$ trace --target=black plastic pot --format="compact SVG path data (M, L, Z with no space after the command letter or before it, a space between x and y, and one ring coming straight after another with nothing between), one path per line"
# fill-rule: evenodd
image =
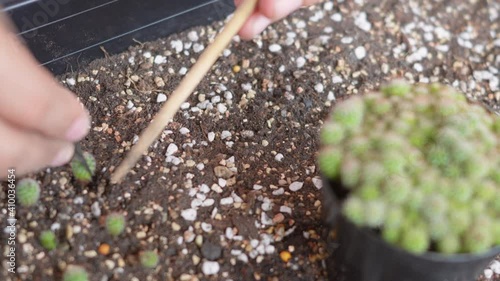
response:
M130 45L137 44L133 39L140 41L148 41L174 33L196 25L204 25L212 21L222 19L234 10L233 0L83 0L0 0L0 4L9 15L26 43L40 63L56 74L69 71L75 70L93 60L104 56L101 46L110 54L126 50Z
M500 246L485 253L477 255L469 254L464 254L448 256L432 252L421 255L415 255L389 244L383 240L372 230L358 227L351 223L340 214L341 203L346 194L345 190L338 183L324 182L323 192L324 196L323 207L327 222L331 228L335 229L337 246L334 252L332 260L335 267L343 269L343 277L345 281L474 281L495 257L500 254Z

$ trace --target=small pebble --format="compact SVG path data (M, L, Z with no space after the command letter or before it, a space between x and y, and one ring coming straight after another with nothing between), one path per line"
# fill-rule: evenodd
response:
M197 32L195 31L190 31L188 34L188 39L191 41L195 42L199 40L199 37Z
M280 45L276 44L271 44L269 47L269 51L274 53L279 52L283 49L282 48Z
M159 55L155 57L154 62L156 64L163 64L167 62L167 61L166 57Z
M166 156L170 156L174 154L178 151L178 146L176 144L172 143L168 146L166 154Z
M299 59L298 57L296 61L297 67L298 68L302 68L306 63L306 61L304 57L299 57Z
M366 53L366 49L362 46L360 46L355 49L355 55L357 59L362 60L364 57L365 59Z
M208 135L208 140L211 142L213 142L215 138L215 133L213 132L209 132Z
M196 220L197 215L197 211L194 209L186 209L181 211L181 216L187 221L192 221Z
M202 245L201 249L201 253L203 257L211 261L213 261L219 259L222 255L222 249L220 246L207 241Z
M324 87L322 83L319 83L315 85L314 89L315 89L317 93L323 93L324 89Z
M283 160L284 156L283 154L279 153L275 156L275 160L281 162Z
M167 100L167 96L165 94L161 93L159 95L158 93L157 99L157 103L161 103L166 101Z
M230 132L226 130L225 130L224 131L223 130L221 134L221 138L222 140L229 139L230 139L232 135L231 132Z
M303 187L303 182L292 182L294 183L290 184L289 189L294 192L298 191L299 190Z
M231 197L225 197L227 198L222 198L220 202L220 205L230 205L234 203L234 199Z
M205 261L202 265L202 272L206 275L214 275L218 273L220 269L220 267L219 263L212 261Z

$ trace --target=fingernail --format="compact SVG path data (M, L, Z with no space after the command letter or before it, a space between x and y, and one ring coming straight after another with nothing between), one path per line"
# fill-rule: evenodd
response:
M87 115L83 115L83 116L78 117L72 124L69 128L66 133L66 139L73 142L81 140L84 136L88 133L90 125L90 120L88 116Z
M280 19L288 15L302 6L303 2L303 0L275 0L277 1L273 1L274 7L273 19Z
M71 159L74 153L74 146L72 145L68 145L62 149L57 153L55 158L54 159L51 164L52 167L56 167L61 166L69 162Z
M252 36L255 36L261 33L266 27L272 23L271 20L266 17L262 15L261 15L254 17L252 24Z

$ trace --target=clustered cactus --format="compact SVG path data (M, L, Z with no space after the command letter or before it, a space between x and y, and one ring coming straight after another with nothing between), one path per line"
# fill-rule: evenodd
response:
M433 251L449 254L482 252L500 244L500 162L500 121L481 106L468 103L464 96L447 86L437 84L423 85L411 85L401 81L396 81L387 86L380 92L354 97L338 104L325 124L321 134L322 148L318 159L323 175L331 180L341 181L343 186L349 190L349 195L343 203L343 214L351 221L357 225L377 230L385 240L414 253Z
M16 191L17 199L20 205L24 207L30 207L35 205L38 201L40 197L40 187L37 181L29 178L27 178L19 181L17 185Z
M73 174L76 180L82 183L82 184L86 184L90 182L95 173L96 167L96 161L93 155L88 152L83 152L83 158L84 158L87 165L90 170L90 173L86 168L85 163L84 163L79 159L74 157L70 164L72 169Z

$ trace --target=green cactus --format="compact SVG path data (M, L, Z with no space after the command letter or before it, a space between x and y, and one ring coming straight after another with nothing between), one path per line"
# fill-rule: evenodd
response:
M154 251L145 251L140 254L140 261L143 267L152 269L156 267L158 265L159 259L158 254Z
M474 191L474 187L470 183L464 182L460 182L460 181L455 184L454 192L451 195L451 199L452 199L458 202L465 203L469 201L472 197Z
M105 224L107 232L111 235L116 237L117 236L121 234L125 229L125 218L123 214L119 213L110 213L106 218L106 222Z
M403 209L397 205L392 205L388 207L387 214L385 218L384 224L384 228L390 228L395 229L393 228L398 228L403 224L404 220L404 216Z
M388 242L414 253L436 250L446 254L451 254L484 251L499 243L500 229L496 221L500 221L500 202L497 198L500 191L500 163L497 156L500 151L500 119L487 112L482 106L469 104L465 96L448 86L434 83L411 85L399 80L382 88L382 91L352 98L337 104L324 126L321 136L321 147L318 162L323 175L329 179L339 181L349 192L343 204L342 212L344 216L359 226L375 229Z
M418 254L426 252L428 250L430 243L430 238L425 228L415 227L409 227L405 228L401 235L400 246L410 252Z
M346 217L352 222L357 225L362 225L364 224L366 219L365 220L364 202L356 197L351 197L347 199L343 205L343 211Z
M385 95L390 96L404 96L410 93L411 91L411 85L406 82L407 81L401 80L394 80L393 82L384 87L382 87L382 91Z
M83 157L85 158L86 162L87 165L90 170L90 173L86 168L85 163L74 157L70 164L72 169L73 174L76 180L84 184L86 184L90 182L95 173L96 167L96 161L93 155L87 152L83 152Z
M357 195L363 200L367 200L365 201L372 200L379 198L381 193L377 185L367 184L362 186L357 190L356 189Z
M57 246L57 239L55 235L52 231L49 230L41 232L39 239L39 240L42 247L49 251L55 249Z
M437 243L437 247L439 251L440 252L444 254L455 254L460 252L461 248L461 242L458 236L452 234L446 233Z
M40 193L41 191L38 182L32 179L27 178L19 181L16 190L17 200L21 206L26 207L30 207L35 205L38 201L40 197Z
M364 206L365 212L364 216L365 218L365 224L370 227L379 227L383 224L385 217L386 204L384 201L380 200L371 200L373 201L369 201L365 202Z
M429 232L429 236L435 241L439 241L439 240L447 235L449 227L448 222L445 216L444 215L442 216L436 216L429 220L428 227Z
M388 175L386 170L382 166L377 163L373 162L369 162L362 164L361 171L361 177L363 182L367 184L375 185L376 186L387 178Z
M493 238L493 233L491 229L487 229L483 228L474 227L466 231L464 235L464 242L463 249L465 252L476 253L480 253L488 250L493 244L494 239Z
M467 228L470 225L471 221L471 215L470 215L468 210L464 207L454 207L449 212L447 217L448 217L450 228L451 231L456 234L462 234Z
M360 127L363 120L364 112L364 103L362 99L358 97L355 97L341 103L336 106L333 112L333 119L338 122L345 128L348 130L354 130Z
M385 195L388 201L394 204L400 204L405 202L411 196L411 192L412 182L407 178L403 176L394 176L390 177L383 188L384 188Z
M351 157L345 157L341 165L340 175L342 179L344 184L347 186L353 186L357 185L360 181L360 167L361 165L359 160L355 158Z
M496 220L498 221L494 221L493 224L492 229L493 227L493 232L494 242L493 240L494 245L500 246L500 221Z
M497 189L495 183L494 183L490 181L487 181L480 183L475 186L476 193L475 193L478 199L485 201L483 202L488 202L491 200L498 200L497 195Z
M322 128L321 135L321 142L326 145L335 145L340 143L341 142L345 135L345 131L344 127L338 124L334 123L330 123L326 125Z
M319 153L318 161L321 168L322 173L328 178L332 179L336 177L340 172L340 168L342 161L342 152L335 148L328 148Z
M88 281L89 277L87 272L83 267L74 265L69 265L64 273L63 277L63 281Z
M385 226L382 230L382 238L387 242L391 244L397 244L399 240L401 235L401 231L400 227L389 227Z
M383 165L383 166L387 172L387 174L392 174L394 175L403 173L405 168L407 164L407 159L406 159L404 154L399 153L396 151L390 151L383 155L381 160Z
M367 154L369 151L371 147L370 148L370 143L366 137L360 136L361 137L356 137L350 141L351 142L347 145L349 146L349 151L354 155L358 157L360 157Z

